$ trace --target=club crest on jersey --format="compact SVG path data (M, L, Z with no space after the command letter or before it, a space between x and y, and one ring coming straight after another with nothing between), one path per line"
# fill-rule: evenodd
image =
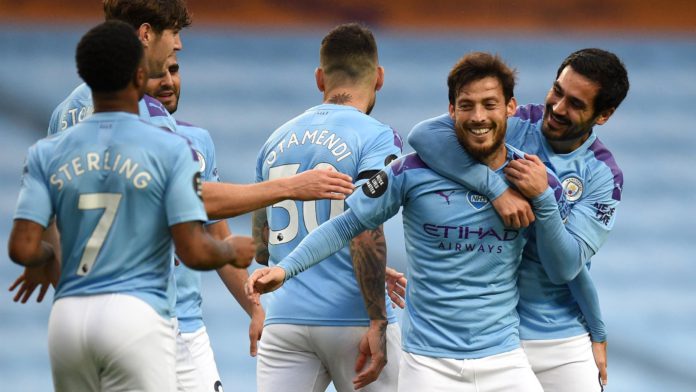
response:
M480 210L486 207L489 203L489 199L482 195L473 191L469 191L467 194L467 200L470 205L477 210Z
M578 200L581 196L583 192L584 187L582 182L579 178L575 177L568 177L562 181L563 188L567 201L573 202Z
M193 177L193 187L195 192L198 197L202 200L202 185L201 174L200 172L196 172Z
M363 184L362 189L366 196L372 198L376 198L382 196L386 192L388 185L388 176L384 171L380 171Z
M204 173L206 168L206 164L205 159L203 155L200 151L194 149L195 154L196 153L200 166L199 172L202 173Z

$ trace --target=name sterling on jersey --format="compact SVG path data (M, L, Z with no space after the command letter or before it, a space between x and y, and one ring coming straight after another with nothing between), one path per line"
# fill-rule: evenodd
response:
M71 181L87 172L98 171L107 171L116 172L121 175L132 181L133 186L138 189L146 188L152 179L152 175L148 171L144 170L138 171L139 164L135 162L130 158L118 154L112 159L110 151L106 151L102 154L95 152L87 152L84 157L80 156L76 157L59 167L57 171L50 176L50 183L58 188L59 192L63 187L66 181Z
M323 145L337 158L335 162L339 162L353 154L345 142L341 142L341 138L334 133L328 130L316 130L312 131L306 130L300 139L294 131L288 139L283 139L267 156L266 163L271 166L277 159L279 154L281 154L292 147L308 144Z

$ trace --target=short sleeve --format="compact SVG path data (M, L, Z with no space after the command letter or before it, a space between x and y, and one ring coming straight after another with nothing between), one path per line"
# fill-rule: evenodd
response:
M202 200L202 184L200 170L200 165L196 152L188 146L187 142L182 139L181 143L177 144L177 148L172 150L174 164L170 172L170 176L167 187L165 191L165 207L167 212L168 224L171 226L180 223L190 221L207 221L207 217Z
M29 149L23 171L19 196L15 213L14 219L26 219L47 227L51 217L53 216L53 208L48 185L39 161L39 147L35 145Z

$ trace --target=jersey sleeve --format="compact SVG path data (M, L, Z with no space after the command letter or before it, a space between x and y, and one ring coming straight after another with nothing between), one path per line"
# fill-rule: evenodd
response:
M346 201L347 206L351 209L359 221L367 228L373 230L393 216L398 212L403 200L403 187L404 175L394 175L392 167L403 160L396 161L373 176L355 191Z
M553 284L564 284L575 278L585 266L585 262L594 254L585 243L566 228L564 222L569 213L569 208L560 182L552 172L548 171L549 186L546 191L531 201L537 218L534 227L537 237L536 243L540 261Z
M57 133L61 130L60 121L62 105L55 108L50 118L47 132L47 136L53 135Z
M210 182L220 182L220 179L217 165L216 156L215 146L211 136L208 132L205 132L203 136L203 142L205 147L206 153L206 160L207 160L204 172L203 173L203 180Z
M200 166L197 155L194 150L189 147L186 141L182 140L171 153L174 154L173 159L173 167L171 168L169 181L165 193L165 206L169 225L172 226L179 223L191 221L207 221L207 216L203 204L201 196L202 192L202 184L200 172Z
M596 187L597 190L580 199L578 202L573 205L567 224L569 230L582 239L592 248L594 252L598 251L606 240L614 225L616 209L620 201L622 183L617 185L613 176L603 173L604 178L599 178Z
M603 342L607 340L605 324L602 317L597 290L591 277L588 268L583 268L576 278L568 283L569 288L583 315L590 331L591 340L595 342Z
M363 147L358 169L358 180L364 180L368 178L360 178L360 175L366 173L373 174L382 169L392 161L400 156L402 151L402 144L400 136L392 129L388 129L381 132L372 140Z
M454 121L446 114L441 116L426 120L416 125L409 134L408 141L425 163L436 172L445 177L487 196L489 200L493 200L500 196L508 187L501 177L484 165L472 158L460 144L454 132Z
M41 168L39 158L39 149L38 145L34 145L29 149L23 171L19 196L17 203L14 219L23 219L33 221L45 227L47 227L51 217L53 216L53 208L49 191L48 184Z

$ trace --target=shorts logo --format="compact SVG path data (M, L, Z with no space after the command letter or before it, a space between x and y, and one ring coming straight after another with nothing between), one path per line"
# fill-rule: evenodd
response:
M204 173L206 168L206 164L205 159L203 155L200 151L194 149L195 152L198 158L200 165L200 169L198 170L202 173Z
M363 184L362 189L366 196L372 198L376 198L382 196L386 192L388 185L388 176L385 171L380 171Z
M202 183L201 176L200 172L196 172L193 177L193 188L198 198L202 200Z
M578 200L581 196L583 192L584 187L582 182L579 178L575 177L568 177L562 181L562 184L567 201L573 202Z
M489 204L488 198L480 194L470 190L467 194L467 200L470 205L477 210L481 210Z

